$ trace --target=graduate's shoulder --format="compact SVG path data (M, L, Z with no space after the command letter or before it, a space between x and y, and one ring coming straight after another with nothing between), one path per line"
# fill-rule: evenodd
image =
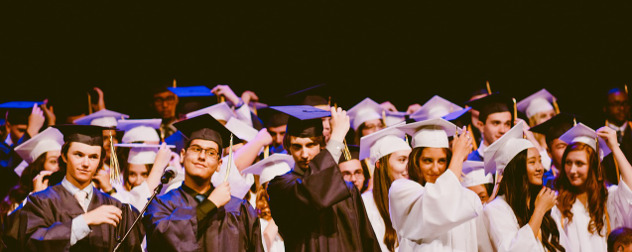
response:
M43 201L50 200L61 199L63 193L62 190L65 190L61 184L57 184L57 185L47 187L47 188L41 191L33 193L27 197L31 202L33 200L38 201Z
M240 199L236 197L232 196L231 197L231 198L227 204L223 206L226 212L235 213L240 213L245 211L250 212L251 210L254 214L254 206L251 206L248 200Z

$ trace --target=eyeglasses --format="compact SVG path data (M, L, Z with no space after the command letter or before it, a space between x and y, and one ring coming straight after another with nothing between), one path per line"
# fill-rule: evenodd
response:
M201 153L206 154L206 156L210 158L217 157L218 155L218 151L214 149L204 149L198 146L190 146L187 150L196 155L198 155Z
M170 96L162 97L158 97L158 96L153 98L154 103L158 104L162 103L166 103L165 102L170 104L175 102L176 98L175 96L171 95Z
M345 172L343 172L343 178L346 182L347 181L351 180L352 177L360 178L364 178L364 175L362 171L361 170L357 170L353 173Z

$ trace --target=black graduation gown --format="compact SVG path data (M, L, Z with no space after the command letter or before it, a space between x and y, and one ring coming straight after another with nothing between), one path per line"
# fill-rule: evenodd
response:
M344 181L337 165L328 150L323 150L310 162L308 170L304 172L299 168L273 179L268 186L269 200L272 216L278 226L287 251L380 251L380 247L367 215L360 193L354 185Z
M618 184L618 179L616 175L616 169L613 156L614 155L610 154L603 158L602 164L605 171L606 180L611 184ZM624 131L620 145L622 151L628 160L632 160L632 126L628 121L628 126Z
M138 215L138 211L128 204L124 204L104 193L94 188L92 198L88 208L88 212L104 205L114 205L122 210L122 218L116 227L109 224L90 226L91 231L89 235L78 241L71 248L70 243L72 219L85 213L78 202L62 185L58 184L28 197L28 203L12 214L19 214L20 224L19 239L25 242L24 247L26 251L88 251L92 252L103 251L111 252L114 248L119 237L123 237ZM144 236L144 228L138 223L118 251L142 251L141 243Z
M246 201L234 197L225 205L211 211L201 224L197 220L197 209L198 201L181 187L156 198L149 206L143 220L147 230L147 251L263 251L260 223L255 211ZM200 229L205 231L198 237L198 225L203 225Z

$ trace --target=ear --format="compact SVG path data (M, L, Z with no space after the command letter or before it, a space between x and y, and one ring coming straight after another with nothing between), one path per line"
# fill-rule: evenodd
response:
M375 164L375 168L380 168L381 166L381 162L379 159Z
M475 126L480 129L482 129L484 127L485 123L480 120L478 120L477 122L476 120L476 124Z
M60 155L63 161L63 162L67 164L68 162L66 156L66 154L62 153L60 154L62 155Z
M181 148L180 155L180 164L183 164L184 160L184 156L186 152L187 151L183 148L182 150Z

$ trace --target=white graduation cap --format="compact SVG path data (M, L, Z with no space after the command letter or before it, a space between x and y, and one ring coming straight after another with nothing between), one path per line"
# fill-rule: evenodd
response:
M161 119L134 119L132 120L118 120L117 129L125 131L125 132L122 138L122 143L145 142L159 142L160 139L156 130L159 129L162 121Z
M458 110L462 110L463 108L437 95L435 95L429 100L418 110L414 113L409 116L416 121L426 120L431 119L440 118Z
M399 124L399 123L404 122L407 114L406 112L399 112L401 111L394 112L386 110L385 112L385 116L386 116L384 119L385 123L385 126L388 127Z
M236 137L242 140L249 142L255 139L255 138L258 133L258 131L249 125L240 120L235 117L231 117L228 121L225 126L228 130L232 132Z
M597 151L597 140L599 143L599 155L600 161L606 156L612 152L604 140L597 135L596 131L587 126L582 123L579 123L573 127L560 136L559 139L570 145L571 143L581 142L586 144L593 148L593 150Z
M387 155L400 150L411 150L411 148L404 139L406 133L397 127L389 127L362 137L360 143L360 148L359 159L363 160L370 157L370 164L373 165L381 158Z
M555 99L555 97L545 89L543 89L527 97L516 104L518 110L523 113L529 118L538 113L547 111L554 110L552 104Z
M449 148L449 142L448 137L452 136L456 133L461 131L457 126L452 123L441 118L436 118L398 126L399 129L412 137L411 143L413 148L420 147L445 148Z
M230 118L235 117L234 111L225 103L227 102L223 102L195 111L191 112L187 114L186 113L186 118L189 119L204 114L209 114L214 118L217 120L221 120L227 122Z
M473 186L486 184L493 183L493 176L490 174L485 174L484 163L485 162L468 160L463 163L462 173L463 171L463 179L461 183L463 187L469 187Z
M52 127L48 127L47 129L38 134L32 138L17 146L15 150L20 157L28 163L30 164L36 160L39 156L46 152L55 150L60 151L64 142L63 138L63 134L56 128Z
M354 130L357 130L360 125L365 122L371 120L378 119L382 119L381 113L382 109L378 103L367 97L362 101L347 111L347 113L351 120L351 125Z
M484 156L485 174L492 174L497 173L502 174L502 172L506 166L517 154L526 149L534 147L534 146L530 141L523 138L523 133L524 121L521 121L513 127L497 140L486 148L484 152Z
M117 112L105 109L103 109L83 117L77 119L73 121L74 124L81 125L91 125L105 127L117 127L117 120L120 119L129 118L129 115L127 115Z
M114 144L114 146L118 147L131 148L128 157L128 163L135 164L153 164L155 160L158 151L161 146L160 144L131 143L126 143L122 144ZM175 145L166 145L167 148L175 148Z
M295 163L294 159L290 155L284 154L273 154L267 158L260 161L243 170L242 173L245 174L255 174L260 175L259 181L260 185L270 181L275 177L289 172Z

